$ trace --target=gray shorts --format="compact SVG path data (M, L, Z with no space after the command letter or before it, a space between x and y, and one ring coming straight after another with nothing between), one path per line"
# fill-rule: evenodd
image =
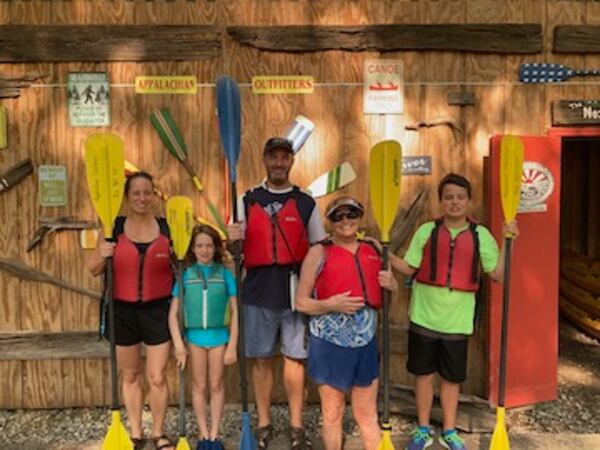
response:
M306 359L308 355L306 337L306 316L296 311L287 310L275 310L252 305L244 305L245 347L245 353L247 358L263 358L275 356L276 350L276 345L279 339L281 343L281 353L285 356L292 359Z

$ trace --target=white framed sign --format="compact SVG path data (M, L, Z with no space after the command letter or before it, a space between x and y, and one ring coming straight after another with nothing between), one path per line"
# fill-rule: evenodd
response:
M110 99L108 74L104 72L96 73L69 73L67 84L67 91L69 118L69 123L71 127L101 127L110 125Z
M368 60L364 62L363 111L366 114L403 114L403 93L404 89L403 78L403 64L401 60Z
M67 178L66 167L61 165L42 165L38 167L39 197L40 206L46 207L65 206L67 203Z

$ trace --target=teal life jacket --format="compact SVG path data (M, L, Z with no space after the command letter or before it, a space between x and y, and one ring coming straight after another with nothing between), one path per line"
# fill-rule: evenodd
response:
M224 273L226 269L220 264L214 264L207 279L205 278L202 270L195 264L188 269L187 273L188 277L185 283L184 302L184 323L186 328L196 328L203 329L220 328L228 326L230 322L230 310L229 299L227 292Z

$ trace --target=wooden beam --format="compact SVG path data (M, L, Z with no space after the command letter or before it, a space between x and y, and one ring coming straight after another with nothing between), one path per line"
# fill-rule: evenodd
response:
M146 26L98 25L78 25L58 26L9 25L0 27L0 63L114 61L188 61L205 59L219 56L221 52L221 43L220 34L217 27L211 26L159 25Z
M0 333L0 361L18 360L18 361L64 359L103 358L109 357L109 347L106 341L98 339L98 332L75 332L53 333L23 332L19 333Z
M364 51L435 50L486 53L519 54L530 54L542 52L542 29L540 24L442 24L440 25L382 25L360 26L284 26L268 27L234 26L227 28L228 34L241 43L264 50L288 52L310 52L328 50Z
M600 26L584 25L563 25L554 27L553 46L554 53L600 53Z

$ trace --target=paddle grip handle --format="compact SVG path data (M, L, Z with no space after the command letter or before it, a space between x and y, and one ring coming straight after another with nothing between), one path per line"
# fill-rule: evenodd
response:
M179 286L178 295L179 303L178 318L182 340L183 340L185 346L184 317L184 297L183 274L183 260L178 260L177 280ZM179 369L179 413L178 417L179 433L182 438L186 435L185 424L185 369Z
M241 242L239 240L232 242L234 253L235 272L236 288L236 301L238 309L238 354L240 377L240 393L243 413L248 413L248 403L247 384L246 371L245 348L245 338L244 311L241 298ZM237 223L238 219L237 196L237 186L235 181L231 181L231 187L230 191L232 208L233 223Z
M194 175L193 177L192 175L192 180L198 191L201 192L203 191L203 185L199 178L198 177Z
M498 406L504 407L505 403L506 372L508 335L507 335L509 312L510 299L511 269L512 241L512 237L505 237L505 254L503 280L503 304L501 320L500 364L499 371L498 398Z
M390 354L389 323L389 312L390 292L388 289L382 288L383 308L383 384L384 396L383 423L387 424L389 421L389 358ZM383 269L387 271L389 263L389 243L383 243Z
M111 408L113 411L119 409L118 387L117 368L116 354L115 333L115 318L113 292L113 257L107 257L105 269L106 277L106 283L105 290L108 302L108 324L109 344L111 367Z

